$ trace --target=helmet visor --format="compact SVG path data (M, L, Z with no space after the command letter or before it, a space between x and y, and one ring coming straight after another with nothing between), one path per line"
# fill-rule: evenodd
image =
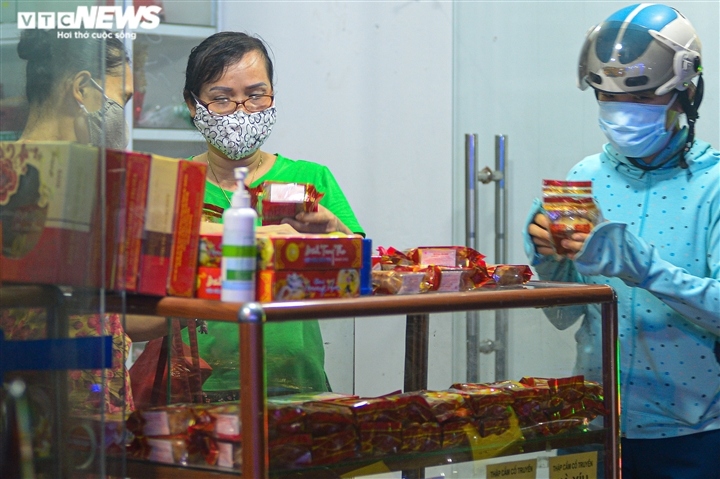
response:
M610 92L635 92L656 88L669 80L673 75L673 63L674 51L666 45L656 40L647 28L618 21L609 21L600 25L591 32L583 47L579 64L579 80L597 89Z
M586 35L586 38L581 50L578 63L578 88L585 90L589 84L588 79L589 66L588 65L589 57L588 59L589 52L595 36L595 32L599 26L595 26L590 29Z

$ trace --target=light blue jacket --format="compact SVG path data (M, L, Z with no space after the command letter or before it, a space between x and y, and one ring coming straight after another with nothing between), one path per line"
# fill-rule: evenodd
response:
M570 171L567 180L592 180L593 193L606 221L595 228L574 261L538 255L527 232L527 226L540 208L540 201L536 199L525 228L525 249L540 279L610 285L615 289L618 298L621 398L621 428L627 438L657 438L678 436L720 428L720 254L720 153L705 142L695 141L686 159L689 167L681 170L676 159L654 171L642 171L607 144L602 153L585 158ZM566 329L582 317L582 323L576 334L577 354L575 373L597 381L601 379L600 310L596 305L548 310L545 314L558 329ZM683 129L663 154L683 143L686 134ZM662 162L662 153L655 162Z

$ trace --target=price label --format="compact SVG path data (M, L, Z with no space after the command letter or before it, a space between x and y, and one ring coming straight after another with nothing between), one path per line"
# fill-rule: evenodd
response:
M597 451L592 452L564 455L552 457L549 458L549 479L597 479Z
M486 467L486 479L536 479L537 462L534 458L533 460L519 461L488 465Z

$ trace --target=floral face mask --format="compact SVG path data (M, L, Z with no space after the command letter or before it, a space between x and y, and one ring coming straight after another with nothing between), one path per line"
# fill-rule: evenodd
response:
M193 122L208 143L216 148L231 160L239 160L250 155L259 149L270 134L276 121L276 109L274 105L262 112L249 113L239 110L227 115L220 116L211 114L206 107L196 101L196 111Z

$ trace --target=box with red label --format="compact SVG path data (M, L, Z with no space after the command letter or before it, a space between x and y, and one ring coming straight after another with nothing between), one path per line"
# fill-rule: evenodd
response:
M362 258L363 238L359 235L294 235L290 236L282 235L259 236L256 241L258 246L258 270L294 270L353 269L360 269L362 265Z
M174 216L168 275L167 294L174 296L192 297L194 292L199 242L199 233L202 214L206 173L206 165L198 161L176 160L178 164L177 191L174 207Z
M106 240L109 265L106 285L109 289L136 292L142 247L142 236L146 208L151 156L145 153L107 149L106 154Z
M198 263L198 267L220 267L222 256L222 245L223 225L218 223L201 222L200 227L199 246Z
M301 212L317 212L319 203L324 194L317 191L314 185L303 183L291 183L272 181L265 181L258 186L250 189L251 199L251 206L257 210L260 217L262 225L280 225L283 218L294 218Z
M200 231L198 252L196 286L196 298L221 300L221 286L222 284L221 277L222 243L223 225L218 223L203 222L200 223Z
M262 302L275 301L286 301L308 299L348 297L357 297L360 293L360 268L348 268L335 270L300 270L292 271L260 270L257 275L257 300Z
M221 287L222 283L221 278L221 267L215 267L199 266L197 272L197 280L195 296L198 298L220 300L221 298Z

